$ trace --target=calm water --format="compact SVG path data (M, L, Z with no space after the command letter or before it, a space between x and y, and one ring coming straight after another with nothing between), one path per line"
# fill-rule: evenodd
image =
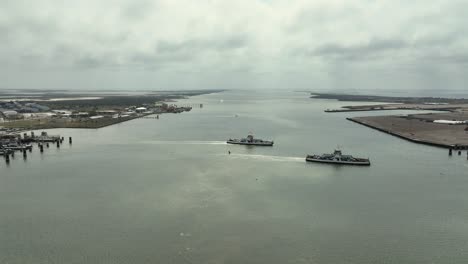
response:
M74 137L74 145L65 144L58 150L53 146L42 155L35 149L24 162L20 154L8 167L0 160L0 263L352 263L468 263L468 162L465 155L449 158L446 150L410 143L344 120L354 113L326 114L323 109L340 107L340 102L308 99L307 94L294 92L257 93L237 91L193 97L185 102L204 103L204 108L178 115L164 114L159 120L140 119L97 130L52 130L48 133ZM305 154L331 152L338 144L346 153L371 158L373 165L369 168L341 167L304 163ZM251 148L224 144L225 138L245 136L250 131L262 138L275 140L274 148Z

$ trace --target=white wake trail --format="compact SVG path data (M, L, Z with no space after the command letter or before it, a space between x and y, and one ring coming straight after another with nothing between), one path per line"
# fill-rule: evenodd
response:
M233 158L244 159L252 159L264 161L285 162L304 162L305 158L302 157L284 156L264 155L254 154L230 154L229 156Z
M228 144L224 141L187 141L183 140L185 141L146 141L141 143L148 144L169 144L178 145L224 145Z

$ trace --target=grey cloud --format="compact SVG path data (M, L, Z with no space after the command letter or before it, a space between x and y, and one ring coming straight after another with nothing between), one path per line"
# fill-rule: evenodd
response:
M353 59L368 58L378 54L390 51L399 50L405 48L410 45L404 41L400 40L372 40L365 43L360 44L348 45L348 46L340 44L329 44L323 45L317 48L310 53L314 56L319 56L336 58Z
M129 56L129 60L133 63L140 65L145 65L153 68L156 66L161 67L165 64L182 63L186 63L194 60L199 56L203 56L207 53L213 52L216 53L222 53L242 48L248 44L248 38L243 35L236 35L224 38L216 39L194 39L181 42L177 42L161 41L157 43L154 51L144 53L144 52L135 53Z
M144 0L146 1L139 1L131 2L123 7L120 12L122 16L128 19L133 20L141 20L143 19L147 16L151 14L151 11L155 4L154 2L148 1Z
M0 2L0 75L11 87L28 85L29 76L35 76L31 86L47 83L41 76L52 76L49 81L53 82L57 71L66 69L67 73L62 79L64 86L75 84L72 80L81 79L92 71L99 72L100 84L136 83L157 84L162 80L177 86L180 82L185 87L220 83L224 80L242 80L242 86L256 88L263 86L273 87L288 86L293 79L294 85L304 88L317 86L334 88L337 83L349 83L347 75L339 72L353 72L353 81L371 89L376 82L374 72L389 70L402 87L408 87L412 76L429 71L421 70L430 66L433 77L444 81L458 78L457 84L468 83L468 73L464 75L468 59L468 22L463 13L468 5L464 0L433 0L430 5L425 1L384 0L376 1L316 0L312 1L296 0L235 0L202 1L182 0L89 0L58 2L54 0L33 1L21 0ZM116 68L120 71L119 82L109 77ZM193 77L182 73L196 72ZM214 80L198 76L211 76Z
M342 60L347 61L354 61L367 62L371 60L376 60L389 58L396 59L403 56L407 62L413 63L419 61L436 61L446 63L461 63L468 54L452 46L460 40L460 36L452 34L441 36L422 37L412 41L400 39L375 39L362 43L350 45L345 45L337 43L324 44L312 50L302 49L295 51L297 55L303 55L338 61Z
M233 35L233 36L213 38L214 39L194 39L188 40L181 42L172 42L162 41L157 44L157 51L163 53L168 53L188 51L216 51L223 51L237 49L245 47L248 43L248 37L245 35Z
M456 64L468 66L468 52L464 53L448 54L435 54L429 55L421 59L429 62L444 63Z
M80 56L80 57L74 60L74 64L79 67L84 68L96 68L102 66L107 63L110 62L106 59L105 59L90 55L83 55L85 56Z
M175 64L179 63L190 62L194 58L195 54L190 53L186 52L172 52L160 53L152 52L150 53L137 53L130 55L128 59L129 63L133 64L138 67L141 67L149 69L156 69L161 68L165 66L171 66L171 64Z

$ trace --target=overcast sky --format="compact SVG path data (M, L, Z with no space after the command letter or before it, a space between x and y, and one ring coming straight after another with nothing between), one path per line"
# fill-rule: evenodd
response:
M82 0L78 1L56 0L0 0L0 89L14 88L83 89L212 89L220 88L267 89L279 88L296 89L465 89L468 82L468 0L229 0L158 0L152 1L122 0Z

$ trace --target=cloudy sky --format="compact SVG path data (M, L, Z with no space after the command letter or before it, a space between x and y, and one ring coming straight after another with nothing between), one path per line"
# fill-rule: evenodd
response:
M218 88L269 89L411 89L415 90L434 89L465 89L468 82L468 0L210 0L98 0L69 1L65 0L0 0L0 88L97 89L214 89Z

